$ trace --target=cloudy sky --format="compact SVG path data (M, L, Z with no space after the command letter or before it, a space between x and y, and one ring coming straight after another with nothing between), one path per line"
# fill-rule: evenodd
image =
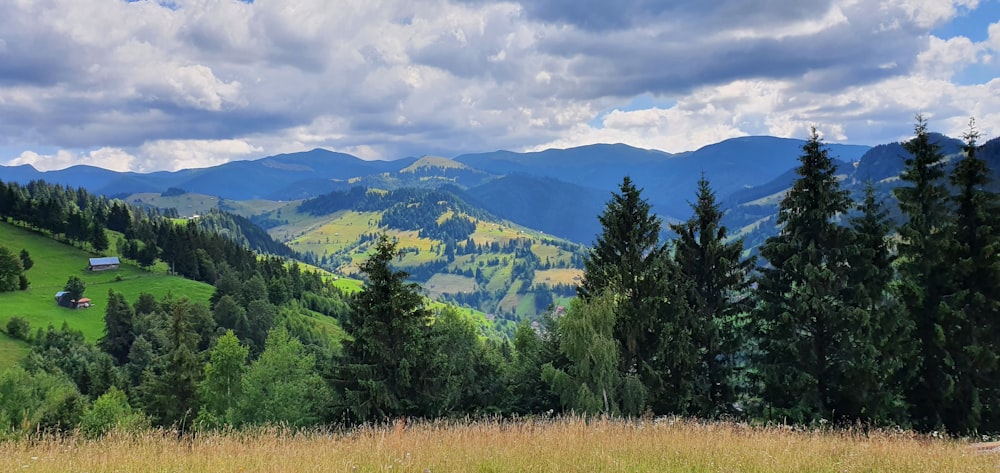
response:
M986 139L1000 135L1000 0L531 0L500 2L485 0L200 0L145 1L103 0L4 0L0 2L0 164L30 164L45 170L83 164L144 172L210 165L320 147L374 159L511 149L521 151L612 141L677 153L736 136L762 134L803 138L814 124L829 142L874 144L902 139L912 132L914 114L925 113L933 129L958 137L972 115Z

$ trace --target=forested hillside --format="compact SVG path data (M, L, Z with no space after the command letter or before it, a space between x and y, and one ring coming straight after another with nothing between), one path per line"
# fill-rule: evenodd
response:
M338 274L354 275L381 233L397 239L400 255L395 264L409 273L410 281L419 283L431 298L480 310L495 319L500 329L512 334L517 322L524 319L537 320L552 305L562 304L575 293L574 288L581 275L584 247L500 219L464 199L462 191L450 186L435 189L413 188L383 190L359 187L343 192L334 192L258 216L256 220L281 223L269 229L271 235L288 241L291 248L314 259L320 266Z

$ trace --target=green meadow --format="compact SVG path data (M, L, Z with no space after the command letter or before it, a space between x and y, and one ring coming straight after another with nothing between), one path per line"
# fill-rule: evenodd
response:
M52 325L58 327L65 322L73 329L80 330L89 341L95 341L103 335L103 317L109 290L114 290L125 295L127 300L134 302L141 293L150 293L159 299L164 297L187 298L195 302L206 303L215 289L210 285L169 275L161 269L146 270L124 262L118 270L91 272L86 269L89 258L99 256L26 229L0 222L0 243L17 253L26 248L35 264L25 273L31 285L28 290L0 293L0 327L5 327L10 318L17 316L29 321L32 331ZM85 296L93 301L93 307L84 309L70 309L58 306L54 297L57 292L62 290L69 276L79 276L86 284ZM22 358L29 348L25 343L0 333L0 366L6 366Z

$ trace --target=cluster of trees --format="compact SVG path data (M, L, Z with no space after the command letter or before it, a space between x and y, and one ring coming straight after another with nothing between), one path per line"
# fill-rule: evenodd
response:
M30 284L25 274L34 264L27 250L23 249L16 256L13 251L0 244L0 292L6 292L18 290L27 290Z
M946 177L944 157L930 139L924 119L918 119L915 137L904 146L910 155L895 193L903 219L893 223L870 185L858 203L840 188L833 164L815 130L804 147L797 179L782 201L777 220L779 234L766 240L760 249L761 267L744 258L742 241L729 239L708 182L701 180L692 220L672 227L677 239L666 243L658 241L662 225L627 177L600 219L604 230L591 252L578 298L566 316L552 322L552 336L560 355L545 365L543 375L550 388L559 392L562 407L588 412L638 415L642 409L699 416L750 415L771 421L868 423L964 433L1000 430L1000 337L1000 281L998 196L988 190L989 168L978 157L975 129L967 133L964 154Z

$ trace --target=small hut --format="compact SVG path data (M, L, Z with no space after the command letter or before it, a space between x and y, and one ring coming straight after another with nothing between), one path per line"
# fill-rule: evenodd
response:
M104 257L102 258L90 258L88 269L91 271L100 271L118 269L120 264L120 261L118 257Z

